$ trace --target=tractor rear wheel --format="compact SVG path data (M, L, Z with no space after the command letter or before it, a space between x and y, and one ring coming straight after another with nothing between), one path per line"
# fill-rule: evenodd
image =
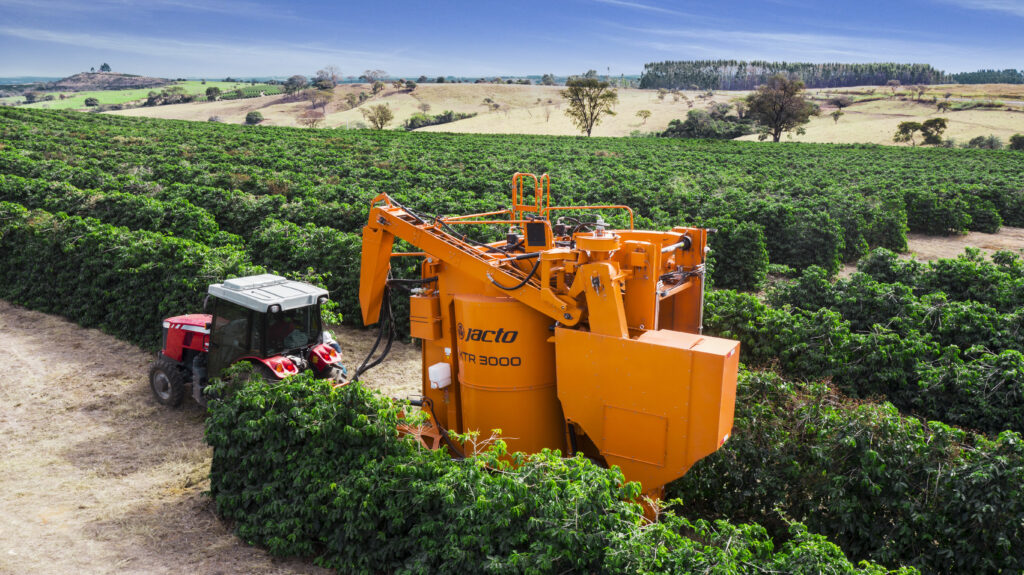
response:
M174 362L167 359L161 358L154 363L150 370L150 382L155 398L160 404L171 407L180 406L184 398L185 378L182 369Z

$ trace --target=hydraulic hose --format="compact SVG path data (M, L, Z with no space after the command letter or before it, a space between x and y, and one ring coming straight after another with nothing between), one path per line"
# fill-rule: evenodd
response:
M381 313L382 317L378 334L374 344L370 351L353 375L353 380L358 380L361 375L370 369L380 364L390 352L395 336L394 318L391 303L391 290L386 285L381 306ZM384 349L376 359L372 359L374 355L377 351L384 337L385 331L388 333L387 339Z
M534 277L540 266L541 262L540 258L538 257L536 262L527 276L519 283L514 286L508 287L500 284L488 274L488 278L490 279L491 283L500 289L507 291L514 291L523 287ZM527 259L521 257L515 259ZM533 254L525 254L529 256ZM538 256L539 252L537 252Z

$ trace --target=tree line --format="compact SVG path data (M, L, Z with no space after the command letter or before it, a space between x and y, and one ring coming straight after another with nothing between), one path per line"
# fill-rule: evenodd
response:
M984 69L973 72L956 73L951 75L952 82L960 84L977 84L994 83L1017 84L1024 84L1024 70L1009 69L1001 70Z
M646 63L640 82L640 88L690 89L713 90L752 90L774 76L783 75L791 79L801 80L807 88L828 88L864 85L883 85L893 79L903 84L933 84L949 81L949 75L926 64L871 63L861 64L780 62L724 60L693 60L689 61L670 61Z

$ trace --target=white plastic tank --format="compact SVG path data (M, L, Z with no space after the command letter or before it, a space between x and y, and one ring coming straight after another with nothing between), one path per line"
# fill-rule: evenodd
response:
M451 373L451 365L444 362L439 362L428 367L428 376L430 383L432 389L442 389L450 385L452 380Z

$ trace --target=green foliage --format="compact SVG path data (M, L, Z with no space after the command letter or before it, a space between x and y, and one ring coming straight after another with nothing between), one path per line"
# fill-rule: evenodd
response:
M667 129L659 135L665 137L711 139L731 139L753 133L753 129L750 122L742 121L735 116L729 116L716 118L704 110L693 109L688 111L686 120L682 122L677 119L670 121Z
M1024 496L1024 443L1019 433L1005 432L992 440L935 422L900 416L891 405L846 401L825 384L789 382L769 373L743 373L740 377L734 433L723 449L697 463L685 477L670 485L668 491L691 516L760 522L777 538L787 537L785 519L804 522L810 530L826 535L854 559L869 559L886 565L909 564L927 573L983 573L1018 572L1024 568Z
M907 223L910 231L921 232L934 235L948 235L968 229L972 221L969 211L970 207L966 201L958 196L947 197L928 190L909 190L905 196L907 215Z
M385 104L379 104L360 109L361 113L375 130L383 130L384 127L393 120L394 115L389 106L386 102ZM383 85L381 82L377 83Z
M208 284L230 277L260 273L262 269L252 265L247 255L235 246L214 248L155 232L134 231L102 223L95 219L28 210L16 204L0 201L0 284L0 298L38 310L62 315L86 327L98 327L109 333L151 349L160 342L160 322L166 317L198 309Z
M893 138L893 142L902 143L909 142L913 145L916 145L914 138L915 133L920 133L923 139L923 145L939 145L943 144L942 135L949 124L947 118L932 118L922 123L910 121L901 122Z
M994 135L987 136L977 136L968 141L963 147L977 149L998 150L1003 148L1003 143L1001 139Z
M1024 150L1024 134L1014 134L1010 139L1008 148L1012 150Z
M247 114L245 120L246 124L253 125L258 124L263 121L263 115L258 111L252 111Z
M427 126L448 123L477 116L477 113L458 113L447 110L438 115L431 115L423 113L416 113L404 122L403 127L406 131L412 131L419 128Z
M710 332L742 340L745 362L756 365L777 365L784 373L803 378L831 377L834 385L852 397L884 397L905 412L992 433L1008 429L1024 433L1024 386L1019 379L1024 357L1024 336L1020 329L1024 316L1019 310L1024 302L1024 276L1019 259L1006 251L990 264L973 252L957 259L935 261L926 265L898 261L893 253L879 250L861 262L862 273L833 282L825 270L811 266L796 280L776 286L768 295L768 306L753 296L718 291L708 294L705 323Z
M629 203L656 228L725 218L762 227L770 262L799 270L813 264L836 270L839 261L853 262L874 246L905 250L907 227L929 233L953 233L970 229L995 230L997 213L1006 225L1024 226L1024 178L1010 156L950 150L909 150L877 147L797 145L768 150L747 142L698 142L669 139L587 142L575 139L526 136L455 136L423 133L411 140L392 133L336 132L314 135L279 128L266 135L226 125L188 125L103 116L90 119L77 115L9 108L0 111L0 126L6 146L0 153L0 173L68 182L80 190L147 195L163 201L182 199L210 213L222 230L245 237L266 218L356 232L365 222L368 202L379 192L392 193L411 207L452 214L499 209L507 205L506 175L521 169L555 173L553 194L557 203ZM746 286L729 279L723 284L752 290L760 275L744 264ZM716 273L726 273L725 259L719 258Z
M714 60L699 60L695 61L671 61L646 63L640 82L640 88L692 89L753 90L774 76L781 74L801 81L810 88L828 88L871 85L885 85L888 80L896 80L905 84L936 84L948 80L944 73L925 64L871 63L864 64L850 63L820 63Z
M819 108L801 95L805 84L799 80L793 80L782 74L770 77L752 93L746 97L749 117L759 124L763 131L758 138L762 140L771 135L773 142L778 142L782 134L791 131L802 133L802 126L809 122L810 117L819 115Z
M583 457L564 459L556 452L504 457L504 442L498 441L480 455L454 461L443 451L427 451L395 431L401 406L355 383L338 389L304 374L273 383L255 379L238 367L212 387L205 439L214 448L210 488L220 515L234 522L238 535L278 556L304 555L324 566L352 573L542 573L707 572L737 573L754 564L783 572L886 573L876 564L851 565L837 547L798 524L789 527L790 538L777 549L761 526L688 520L666 511L657 524L646 524L638 505L627 501L640 493L637 484L623 484L618 469L602 469Z
M952 83L965 84L988 84L993 83L1016 84L1020 84L1024 83L1024 71L1019 71L1015 69L995 70L989 69L977 70L979 71L969 72L955 73L951 75L951 79Z
M69 184L54 182L43 179L32 179L11 175L0 175L0 201L14 202L29 208L96 218L110 224L124 226L134 230L160 231L205 244L214 242L220 232L217 223L209 213L183 199L162 201L144 196L120 192L105 192L93 190L80 190Z
M268 269L326 284L347 320L357 323L358 231L365 224L369 201L382 191L415 209L446 215L507 208L509 174L516 171L551 172L555 204L628 204L636 209L638 227L657 229L690 224L719 228L710 241L711 280L718 286L760 290L767 270L795 281L769 290L766 303L751 295L725 291L709 292L705 323L712 332L742 339L742 360L803 379L829 378L837 390L860 401L887 399L903 412L992 434L1024 428L1021 382L1024 324L1024 263L1008 251L986 260L976 252L923 265L874 248L905 250L907 228L938 234L1024 225L1024 178L1016 153L864 146L760 145L756 143L667 139L631 140L326 130L312 133L291 129L157 121L100 115L0 108L0 202L0 231L0 299L60 314L147 346L157 345L160 318L196 310L208 283ZM836 514L810 527L817 533L835 534L874 488L832 477L826 500L815 490L821 468L787 456L791 447L760 439L771 464L751 463L743 469L784 469L787 476L760 475L747 486L760 494L748 508L777 540L754 528L668 518L656 526L553 535L527 523L526 539L477 525L471 512L433 507L415 517L440 516L442 544L426 528L411 542L393 535L399 522L379 530L394 539L391 559L372 556L391 571L414 570L418 556L462 566L490 552L495 571L572 569L596 572L742 570L751 562L797 572L804 558L832 561L837 549L779 520L766 501L785 500L788 478L795 477L798 511L825 501ZM1000 473L983 466L955 468L958 482L940 496L956 499L956 508L915 507L923 516L899 515L869 501L863 518L838 539L857 557L939 566L940 546L962 534L989 558L978 559L979 571L1017 557L999 546L1016 538L952 516L979 517L990 526L1017 525L1015 516L993 516L997 497L1016 497ZM338 507L351 518L362 512L375 522L353 527L351 539L313 538L311 554L379 532L376 521L399 521L397 508L376 498L368 485L406 486L420 465L396 471L371 467L349 491L368 508ZM604 476L551 457L536 461L536 469L598 482ZM307 553L272 538L288 531L261 522L251 529L284 553ZM856 405L832 394L817 402L843 408L829 415L832 434ZM896 524L913 531L877 553L868 532L888 533ZM470 476L466 470L434 469L429 457L426 465L446 489ZM809 394L801 388L762 407L782 411ZM933 480L945 473L950 460L930 459L919 464ZM860 274L834 281L840 263L860 259ZM302 529L318 530L338 517L308 522L315 510L301 510ZM896 478L917 463L888 458L886 472ZM550 554L525 543L543 536L559 543ZM417 485L420 501L444 501L444 494ZM303 498L302 484L285 483L282 497ZM539 494L527 507L535 516L549 517ZM853 569L833 563L811 563L810 572ZM827 434L815 458L836 453ZM794 518L825 516L820 506L804 514L782 510ZM967 435L968 452L987 453L973 436ZM737 445L748 432L738 428L728 445ZM853 426L851 433L870 438L873 430ZM571 545L586 550L577 557L562 552ZM367 546L362 538L337 557ZM851 456L836 463L837 470L858 460ZM466 526L467 540L447 525ZM481 240L501 230L480 230ZM396 266L396 275L416 273Z
M565 89L559 92L568 103L565 113L576 127L589 137L594 127L600 124L603 116L615 116L614 108L618 103L617 91L611 87L611 83L598 80L596 74L592 77L572 77L567 80Z
M85 106L90 107L94 107L99 106L99 101L97 98L93 97L87 97L84 102Z
M899 124L896 132L893 137L893 141L897 143L910 143L915 146L914 134L921 131L923 126L920 122L910 121L904 121Z
M715 286L723 288L748 289L760 286L764 282L768 268L768 252L766 248L764 230L760 225L752 222L738 222L727 217L700 222L700 225L717 230L710 241L715 246L708 255L708 266Z

